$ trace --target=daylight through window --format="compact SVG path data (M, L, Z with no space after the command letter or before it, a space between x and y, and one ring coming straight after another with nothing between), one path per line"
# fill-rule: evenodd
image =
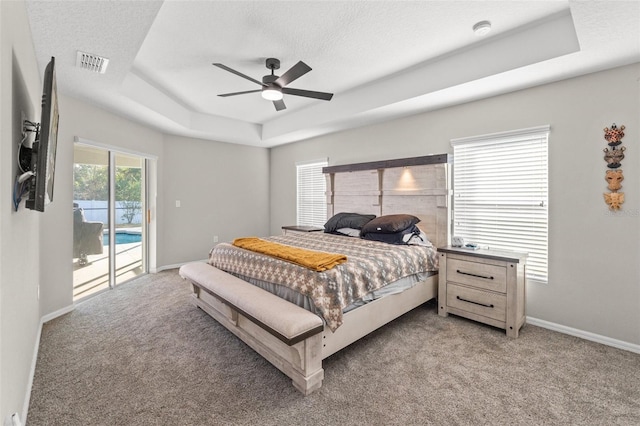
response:
M549 125L533 128L495 134L451 140L454 151L454 202L453 211L454 235L490 248L526 252L530 254L527 263L527 278L547 283L548 243L548 145Z
M315 226L322 227L326 221L327 209L325 192L326 190L326 181L321 169L329 164L326 160L317 160L312 162L296 163L297 173L297 225L304 226Z

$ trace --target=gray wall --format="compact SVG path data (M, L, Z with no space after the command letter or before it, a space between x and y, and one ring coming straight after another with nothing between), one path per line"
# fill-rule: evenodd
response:
M40 245L42 256L40 263L42 273L40 278L41 304L40 316L44 316L68 307L72 305L72 246L73 224L72 214L73 194L73 154L74 138L78 137L105 146L143 153L161 158L163 150L163 139L162 134L72 98L59 96L60 119L57 150L54 201L46 207L45 212L41 214L43 230ZM158 208L157 217L161 221L162 212ZM158 161L161 174L162 164L161 159Z
M39 120L40 113L41 79L35 56L25 8L22 2L3 2L0 7L0 211L0 422L13 412L23 415L23 402L27 391L33 354L39 329L40 313L40 301L38 295L40 268L41 214L29 211L13 212L11 200L14 179L17 169L15 161L21 136L21 112L25 113L29 120Z
M41 72L36 61L24 2L1 2L0 7L0 114L0 242L0 422L16 411L25 421L27 396L42 318L72 308L72 258L73 146L75 137L127 152L143 153L157 158L152 167L156 174L151 183L158 195L151 200L152 224L156 229L154 256L158 267L206 258L215 234L222 241L241 235L267 235L269 227L269 151L265 149L167 136L149 128L72 98L59 96L60 120L57 151L54 201L41 214L25 209L23 201L18 212L13 212L10 200L16 168L17 145L20 140L20 112L24 111L29 119L39 122L42 87ZM174 208L177 199L182 201L182 208Z
M143 154L158 158L155 162L157 195L151 199L152 225L156 229L153 268L159 268L197 259L205 259L213 243L213 236L218 234L220 241L249 233L263 235L268 233L269 213L268 182L269 152L265 149L163 135L156 131L75 99L61 96L60 103L60 120L54 201L40 217L45 231L41 237L41 317L72 306L72 228L73 178L72 174L74 137L114 149ZM182 208L175 208L175 200L181 200Z
M528 284L527 313L531 317L634 344L640 344L640 187L640 157L638 151L640 120L640 63L628 66L431 112L275 148L271 151L271 233L278 233L282 225L296 223L295 161L327 157L331 165L451 152L450 139L550 124L549 161L550 194L549 207L549 284ZM614 122L627 127L623 141L627 149L623 165L625 180L622 186L627 198L622 212L612 214L604 203L602 194L606 192L603 129Z
M222 242L240 235L278 234L282 225L296 223L295 162L328 157L331 165L450 152L449 139L550 123L550 284L529 285L527 307L529 316L640 345L640 254L639 119L640 115L639 64L628 66L502 96L292 144L270 150L165 135L85 103L61 95L55 198L45 213L12 210L10 202L20 130L20 110L33 120L40 118L41 72L36 62L24 2L0 2L0 208L0 421L13 412L23 413L41 317L72 306L72 187L73 137L156 156L158 196L151 201L157 233L156 265L160 267L205 258L216 234ZM624 191L627 200L621 213L610 214L603 202L605 163L601 154L605 145L602 128L614 122L627 125ZM175 208L175 200L181 200L181 208Z
M268 236L269 224L269 151L265 149L211 141L172 136L166 136L165 141L164 159L165 171L161 188L165 201L162 229L164 235L163 256L159 265L171 265L194 260L206 259L209 251L214 245L214 236L218 236L219 242L230 241L239 236ZM180 201L180 207L176 207L176 201Z

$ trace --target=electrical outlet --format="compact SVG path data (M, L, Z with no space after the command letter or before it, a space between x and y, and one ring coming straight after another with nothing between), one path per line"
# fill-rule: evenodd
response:
M18 414L19 413L14 413L11 415L7 415L4 420L4 426L22 426L22 423Z
M216 243L219 241L219 237L216 235L215 235L213 240L215 244Z
M175 206L177 207L181 207L181 203L180 200L176 200L175 202Z

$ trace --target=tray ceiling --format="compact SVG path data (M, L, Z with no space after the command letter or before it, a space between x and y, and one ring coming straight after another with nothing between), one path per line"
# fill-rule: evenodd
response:
M269 147L384 120L426 111L640 61L640 2L632 1L353 1L27 1L36 54L42 71L51 56L56 57L59 93L75 97L167 133L235 143ZM218 61L257 80L269 73L263 62L270 56L281 60L280 75L301 59L313 69L289 87L335 93L330 102L285 95L286 110L278 111L257 93L225 98L216 94L258 89L258 85L211 65ZM110 58L105 74L90 73L75 66L77 50ZM471 31L474 24L485 19L492 23L492 32L480 38Z

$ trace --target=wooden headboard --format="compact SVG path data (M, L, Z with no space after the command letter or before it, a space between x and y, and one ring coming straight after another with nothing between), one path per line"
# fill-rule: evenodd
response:
M382 161L333 166L323 168L327 181L327 218L339 212L351 212L365 214L373 214L377 216L393 214L411 214L418 217L421 221L418 225L427 235L432 243L437 247L446 246L450 243L451 216L450 211L451 199L449 154L443 154Z

